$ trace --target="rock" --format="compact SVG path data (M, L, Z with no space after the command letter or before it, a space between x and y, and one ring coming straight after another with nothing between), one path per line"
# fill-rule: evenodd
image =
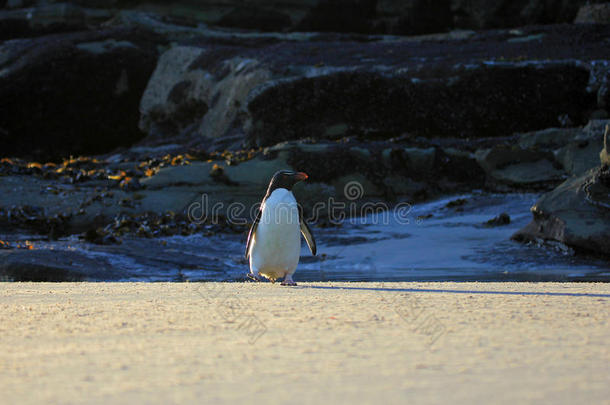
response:
M598 160L599 152L603 147L603 139L604 129L610 120L591 120L583 129L568 145L555 151L556 158L562 165L567 174L580 176L589 170L598 166Z
M550 151L555 150L568 144L574 140L576 136L583 131L579 128L550 128L539 131L535 131L522 134L519 137L519 146L524 149L540 149Z
M390 191L390 195L380 195L383 197L398 198L401 196L406 196L411 201L422 200L428 198L435 193L430 183L411 177L406 177L390 174L383 179L383 183L386 189Z
M456 27L483 28L517 27L532 24L543 24L553 22L557 23L564 22L572 22L580 6L586 3L586 1L576 1L554 0L546 1L532 0L452 0L452 10Z
M395 136L404 131L420 136L438 136L449 135L466 138L471 137L508 135L525 127L541 128L553 125L557 119L556 110L567 107L562 98L562 107L554 106L550 100L558 99L556 80L568 76L580 81L566 85L574 90L585 85L585 76L575 71L554 68L543 72L527 68L487 68L480 70L465 72L447 82L442 79L433 81L415 81L406 76L382 74L367 72L350 73L344 72L280 82L261 91L249 102L248 108L253 124L248 135L257 144L267 145L281 140L308 137L320 137L326 126L339 122L348 124L348 134L361 134L370 138ZM535 101L537 106L535 110L525 104ZM527 100L524 104L515 103L514 100ZM510 108L503 103L512 99ZM592 95L582 96L592 101ZM535 95L533 88L540 90ZM571 113L575 118L579 113Z
M545 159L535 162L513 164L496 170L491 173L491 177L497 182L511 186L531 188L535 189L540 188L546 188L561 181L565 177L563 171L557 169L551 161Z
M158 38L146 33L121 30L83 32L3 42L0 46L0 96L4 102L0 112L0 121L4 130L2 154L12 156L26 156L45 159L57 159L74 154L90 154L107 152L118 146L131 144L143 137L137 127L139 116L139 100L157 60L156 42Z
M230 58L236 51L232 49L216 50L207 50L195 47L178 46L166 51L161 57L154 73L145 90L140 106L141 113L140 128L147 133L155 135L173 136L185 133L215 138L231 134L232 129L240 130L239 125L243 125L247 97L254 88L269 79L270 73L256 61L251 59L238 57Z
M0 279L9 281L32 282L55 282L101 280L116 280L125 276L102 258L98 257L94 259L74 251L64 250L59 251L53 250L36 249L32 250L24 249L14 249L12 250L0 250Z
M485 171L488 177L488 181L492 183L498 183L516 187L524 187L531 188L546 187L550 184L556 183L562 179L564 174L557 166L551 153L537 150L522 149L517 147L511 148L503 146L498 146L490 149L477 151L476 156L478 162Z
M321 39L312 45L305 36L246 34L234 34L172 25L138 14L136 19L132 15L125 21L185 42L168 50L161 59L142 99L140 129L159 139L181 135L198 138L248 137L250 144L271 145L283 140L312 136L316 138L336 138L354 135L376 138L395 137L406 131L425 136L456 136L469 137L509 135L513 132L557 125L559 115L579 125L593 108L594 96L586 88L590 81L601 80L602 75L593 80L585 63L576 67L553 63L537 63L534 70L521 61L487 65L481 63L478 46L451 39L423 43L404 41L362 43L340 37L340 48L335 42ZM539 44L534 45L531 57L558 59L576 58L575 46L557 39L578 33L547 31ZM523 58L523 50L495 37L479 36L490 56ZM431 47L441 56L459 48L459 58L439 59L423 63L402 57L408 47L410 54L418 54ZM507 86L509 82L521 83L522 88ZM505 100L522 100L508 107ZM565 103L566 99L580 101L572 105ZM540 86L541 92L533 93L534 86ZM601 58L593 52L587 58ZM565 86L555 86L560 79Z
M600 153L600 157L601 165L604 166L610 166L610 148L608 148L608 136L610 132L610 125L606 125L604 137L604 147Z
M407 168L412 171L416 174L421 173L428 173L432 171L434 167L436 160L436 149L431 147L423 149L421 148L404 148L405 156L407 160Z
M501 213L501 214L491 219L484 223L484 226L488 227L492 227L503 226L510 224L511 220L509 215L506 213Z
M399 35L416 35L421 34L447 31L453 27L453 17L451 11L451 1L447 0L437 1L433 3L423 0L398 1L390 0L382 0L377 2L376 7L377 20L375 23L376 31Z
M431 5L428 1L416 0L400 1L386 0L376 2L365 0L344 0L335 2L320 1L306 13L304 17L297 25L297 30L331 32L342 32L379 33L399 35L408 35L441 32L447 31L453 26L449 0L444 0Z
M608 113L606 110L602 109L598 109L598 110L593 111L590 116L591 121L592 120L596 120L607 119L608 117Z
M590 139L599 139L603 141L603 136L605 132L607 126L610 125L610 119L601 119L599 120L593 120L589 121L583 129L582 133L577 136L577 140Z
M74 0L74 5L112 12L128 7L141 10L150 10L167 20L173 20L194 26L199 23L244 29L267 31L305 31L348 32L366 34L376 33L402 35L443 32L455 27L473 29L514 27L528 25L572 22L580 7L587 4L587 0L568 1L564 0L492 0L444 0L432 2L424 0L294 0L283 2L261 0L245 3L235 0L221 0L212 2L176 1L169 3L145 0L125 2L111 1L86 1ZM603 21L603 5L583 7L577 19ZM18 0L9 0L6 6L11 8L32 7L36 9L47 6L50 2L43 0L32 1Z
M217 164L214 164L210 172L210 176L215 182L223 184L229 186L237 186L240 184L232 180L227 176L223 167Z
M441 188L447 191L458 192L460 188L459 184L470 184L473 189L479 189L483 187L485 183L486 175L477 162L474 154L470 152L449 147L442 149L437 149L436 153L435 170L433 175L442 177L441 182Z
M447 208L456 208L464 206L466 203L467 205L468 200L463 198L459 198L459 199L452 200L448 202L445 206Z
M230 166L219 162L194 162L188 165L162 168L153 176L141 182L147 188L139 193L144 196L142 203L154 208L155 213L167 211L182 212L192 206L197 209L205 208L211 212L212 206L223 215L232 203L237 203L245 208L244 217L248 214L249 207L260 201L268 184L269 180L276 171L291 168L286 162L286 157L284 153L280 153L273 158L258 157L239 164ZM215 164L231 182L239 183L239 187L223 182L217 182L211 174Z
M583 128L555 128L523 134L519 136L519 144L521 148L528 149L526 160L531 162L537 160L536 156L545 159L545 163L541 163L536 167L522 167L520 171L532 170L530 174L524 173L532 181L554 181L561 178L562 173L556 164L560 164L565 174L578 176L597 166L598 151L603 147L603 127L610 121L606 120L592 120ZM504 156L496 150L495 159L504 158L510 160L510 155L503 151ZM506 173L502 174L495 173L495 177L505 177ZM487 172L495 169L492 167L486 167ZM510 175L515 177L515 172ZM507 162L495 162L504 164ZM482 162L484 167L486 162ZM534 176L535 172L539 176Z
M526 133L519 136L519 143L520 147L539 151L551 152L555 156L555 160L560 163L567 175L580 175L597 166L597 159L598 151L603 147L603 139L602 135L604 125L610 121L606 120L592 120L583 128L550 128L545 130Z
M358 204L368 201L382 199L384 196L383 186L376 181L373 181L365 175L357 172L355 172L335 178L331 183L335 190L332 196L336 196L338 200L350 203L352 202ZM390 181L388 185L393 185ZM323 200L320 202L328 202Z
M134 101L149 73L158 50L165 50L145 88L139 104L139 128L149 135L146 143L193 143L215 148L239 148L245 146L270 146L282 141L301 138L332 139L355 136L365 139L390 139L410 132L413 136L470 138L507 136L520 132L557 126L559 117L576 125L584 124L594 109L606 66L601 61L606 57L603 26L598 36L590 26L563 26L520 30L519 36L541 35L539 40L528 42L528 46L508 41L512 36L508 31L480 33L458 38L451 34L414 38L367 38L333 34L227 32L198 26L176 24L153 14L125 10L99 30L4 43L2 47L11 53L0 67L8 67L5 94L0 80L0 95L24 99L11 104L0 131L9 133L8 154L21 155L29 152L37 156L104 152L139 141L142 135L133 128ZM10 140L22 124L40 151L19 150ZM44 60L71 74L62 76L54 69L47 75L37 73ZM68 95L70 100L84 98L77 106L86 111L65 111ZM88 73L99 68L105 72L96 81L87 81ZM26 103L25 93L37 98L40 104ZM27 110L39 106L57 105L57 109L37 107L36 111ZM17 92L17 85L28 88L28 92ZM59 88L70 88L70 92L56 93ZM24 77L36 76L38 85ZM82 90L96 97L82 97ZM40 62L30 62L37 54ZM52 125L37 127L43 121ZM89 132L87 139L78 136Z
M610 3L603 3L601 4L588 4L581 6L575 19L573 23L588 24L608 24L610 21Z
M593 170L581 176L569 179L552 191L543 195L532 208L533 221L511 237L517 241L534 242L548 240L560 242L573 248L578 251L588 252L610 257L610 172L607 166Z
M573 175L580 175L586 172L592 168L598 166L598 157L602 144L601 140L579 140L581 141L576 141L565 147L560 149L556 153L556 157L563 167L566 173Z
M473 156L467 152L459 152L451 148L443 149L436 147L395 147L381 150L381 161L386 171L383 177L383 183L388 186L390 195L407 196L414 200L421 200L429 197L441 189L445 192L457 192L462 189L464 184L468 184L474 188L482 187L484 183L484 173L476 162Z
M146 87L140 103L141 116L139 126L143 131L153 136L158 133L168 136L178 135L185 129L197 125L208 110L207 100L199 94L192 94L194 90L206 85L204 76L189 74L189 66L204 52L199 48L185 46L172 48L161 55L154 71Z
M284 31L292 28L292 18L283 10L277 10L271 7L257 7L256 5L240 4L224 15L216 23L216 25L228 27L236 27L248 29L252 29L266 31Z
M607 114L610 107L610 75L608 75L603 81L600 85L597 95L597 102L600 109L599 111L603 111Z
M389 148L382 151L382 158L385 165L389 168L394 170L399 169L404 175L421 176L426 176L433 171L436 160L436 149L432 147L428 148L420 148L408 147L406 148Z
M24 9L15 7L11 10L0 10L0 40L31 37L55 33L87 30L88 26L100 23L108 19L113 15L111 11L99 9L86 8L67 3L59 3L57 4L46 4L31 8Z
M477 151L475 155L477 161L486 172L490 173L496 170L501 169L513 164L536 162L542 160L547 160L552 159L552 155L546 152L519 148L520 147L510 147L501 145L488 149L482 149Z
M257 151L181 156L166 155L161 158L127 159L133 152L112 155L107 162L84 158L72 159L59 165L19 162L4 158L0 164L0 226L9 229L21 229L55 238L81 232L86 239L98 243L115 242L104 238L111 235L118 241L121 235L108 234L106 226L122 217L136 218L145 215L163 215L171 212L186 216L196 209L201 220L208 218L204 214L226 215L231 210L232 215L249 217L249 209L260 201L271 177L277 170L288 169L306 171L311 179L299 185L295 192L302 203L312 208L316 203L328 204L331 197L338 201L364 203L368 201L386 201L390 203L400 200L417 201L443 193L464 191L482 186L482 171L470 157L452 157L437 147L408 147L387 142L367 143L345 140L341 142L285 142ZM146 156L157 149L135 147ZM478 167L478 172L469 173L468 164ZM348 185L355 189L357 195L345 192ZM384 153L389 159L384 163ZM140 187L131 187L132 182ZM159 152L168 153L162 148Z

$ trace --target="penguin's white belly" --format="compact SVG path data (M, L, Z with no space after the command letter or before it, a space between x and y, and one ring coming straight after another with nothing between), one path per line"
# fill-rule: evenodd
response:
M299 262L300 250L300 229L298 207L295 199L292 193L285 189L276 189L267 199L263 205L261 216L252 243L250 258L250 266L252 274L260 274L273 280L293 274Z

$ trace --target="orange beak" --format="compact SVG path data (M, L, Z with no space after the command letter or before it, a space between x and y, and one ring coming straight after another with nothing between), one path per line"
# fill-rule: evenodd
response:
M295 176L295 177L298 181L302 181L308 179L308 175L306 173L302 172L297 172Z

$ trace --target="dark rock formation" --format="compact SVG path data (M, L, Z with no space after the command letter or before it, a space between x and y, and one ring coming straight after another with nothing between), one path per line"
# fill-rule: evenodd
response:
M608 139L610 136L610 124L607 124L605 128L604 139L604 146L601 152L600 153L600 159L602 166L610 166L610 149L608 146Z
M142 100L140 129L157 137L180 135L212 139L228 136L247 138L252 145L271 145L285 140L309 137L320 139L336 139L346 136L357 136L368 140L392 138L407 133L415 136L460 138L497 137L562 125L581 125L587 122L592 112L601 108L599 93L604 86L608 65L598 61L606 58L604 38L610 34L610 28L563 26L530 28L515 32L490 32L460 36L450 34L423 39L360 42L344 36L316 36L223 38L222 42L208 33L186 41L163 54Z
M107 234L126 231L146 235L155 233L157 219L172 211L171 221L161 223L169 234L201 231L200 228L177 224L177 215L188 216L191 208L199 210L216 206L218 214L225 215L231 204L241 204L247 209L235 215L249 216L248 208L259 202L271 176L279 169L305 170L311 178L297 189L298 199L308 208L332 198L345 201L345 185L355 180L363 186L358 202L377 201L395 202L401 199L418 201L442 194L460 192L483 187L485 178L484 173L470 153L433 146L414 147L400 141L366 143L353 140L341 142L284 142L262 150L247 151L239 158L229 153L211 155L165 156L161 158L149 158L153 148L140 151L140 158L129 158L130 154L110 156L107 161L75 159L60 165L43 165L5 159L0 166L0 229L19 229L47 236L51 239L75 233L84 233L87 240L108 244ZM138 228L143 221L147 222L144 228ZM138 188L129 187L133 182ZM209 225L203 220L200 225Z
M533 149L522 149L518 147L510 147L506 145L501 145L488 149L477 150L477 161L486 172L488 185L495 188L499 185L518 186L526 187L530 189L541 188L547 188L551 185L559 183L564 177L564 173L561 169L561 165L556 162L552 153Z
M449 30L454 27L454 14L453 14L450 0L430 1L426 0L396 1L389 1L384 0L377 1L375 13L376 17L373 23L373 31L380 33L384 33L398 35L414 35L437 32L444 32Z
M3 11L27 22L29 31L22 39L0 43L4 57L0 58L0 129L5 155L54 159L80 153L104 153L116 147L133 145L146 134L148 143L185 143L217 148L272 145L282 141L304 138L333 140L352 135L364 140L387 139L408 134L415 137L471 139L485 137L499 137L557 126L577 126L586 123L591 116L603 117L608 108L608 85L607 42L610 26L564 25L481 32L458 32L413 38L344 35L319 33L265 34L216 30L172 18L122 9L127 3L102 1L89 4L90 9L54 4L26 9L12 9ZM390 24L393 15L428 7L424 1L370 3L362 0L362 9L378 8ZM315 11L333 7L351 17L347 2L314 4ZM91 30L32 37L38 30L69 30L86 28ZM288 21L269 12L271 25ZM95 25L109 14L115 16L100 28ZM180 6L188 9L202 3L186 2ZM231 2L221 2L217 7L236 8ZM258 1L253 7L271 7ZM450 5L444 2L437 15ZM300 23L308 18L301 14Z
M574 22L577 23L610 24L610 3L606 3L600 4L586 4L580 8Z
M552 191L542 196L531 209L533 216L532 222L511 237L518 241L530 242L553 241L560 242L577 250L600 255L610 258L610 169L607 151L607 138L610 131L608 123L600 123L592 122L587 126L594 132L598 132L601 138L601 128L605 124L605 132L603 136L603 143L604 147L599 155L601 166L594 168L579 176L570 178Z
M73 0L70 4L116 13L121 9L136 8L155 12L172 19L236 28L269 31L312 31L395 34L406 35L449 31L453 28L480 29L515 27L531 24L546 24L572 22L577 14L580 6L590 3L603 3L603 0L438 0L299 0L284 2L265 0L250 1L246 3L235 0L185 0L169 2L158 0L145 0L123 1L118 0L94 1ZM34 10L45 9L46 18L61 23L68 21L77 22L82 17L74 8L70 10L60 9L66 4L49 4L46 0L32 1L14 1L9 3L15 8L30 7ZM578 21L590 21L592 17L600 15L599 6L589 5L585 10L580 12Z
M76 252L70 251L11 249L6 250L0 250L0 280L6 281L35 282L54 282L100 280L115 280L125 276L104 260L90 258Z
M87 154L107 152L120 145L130 145L142 137L137 126L139 119L139 101L155 65L157 57L156 44L160 38L141 32L116 29L111 30L55 35L5 42L0 45L0 52L3 56L0 62L0 118L2 154L48 159L56 159L74 154Z
M473 28L500 28L520 26L531 24L546 24L573 21L578 12L579 7L587 3L586 1L554 0L547 1L537 0L453 0L452 4L452 10L455 17L455 23L456 27Z
M342 125L347 127L346 134L362 135L368 138L389 138L405 132L427 137L437 135L464 138L498 136L506 136L518 131L545 128L556 124L559 110L580 121L584 118L582 114L595 100L585 89L589 74L585 70L564 66L544 69L512 67L492 67L463 72L456 77L414 83L409 77L366 73L340 73L282 83L272 87L255 97L248 106L254 123L250 136L260 144L267 145L286 139L296 139L306 137L324 137L331 126Z
M491 227L504 226L510 224L511 220L509 215L506 213L501 213L501 214L485 222L484 225L486 227Z
M97 25L111 18L113 14L110 10L86 8L67 3L61 3L57 4L43 4L34 8L26 8L6 10L0 10L0 40L6 40L20 38L26 38L65 32L83 31L87 30L89 26Z
M571 178L549 193L542 196L532 208L532 212L534 217L532 222L513 236L513 239L520 241L543 241L548 240L560 242L580 251L599 254L610 258L610 169L606 165L579 177Z

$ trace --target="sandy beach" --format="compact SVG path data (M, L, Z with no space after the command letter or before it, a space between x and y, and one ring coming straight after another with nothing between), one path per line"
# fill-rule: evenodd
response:
M1 283L0 294L0 403L220 403L235 402L274 403L438 403L446 400L456 403L610 403L610 284L583 283L301 283L295 289L267 283Z

